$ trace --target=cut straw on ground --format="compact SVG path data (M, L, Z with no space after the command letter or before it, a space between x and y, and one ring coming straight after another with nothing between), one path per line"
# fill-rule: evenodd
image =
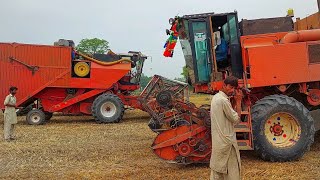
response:
M8 143L0 140L0 179L209 179L210 171L208 164L188 165L187 166L174 164L170 164L158 158L152 151L150 147L156 135L148 128L149 114L138 110L127 111L123 121L118 124L96 124L91 116L54 116L52 120L45 125L37 126L31 126L26 124L24 117L19 117L19 122L16 130L18 140ZM255 155L253 151L241 152L241 156L243 168L243 179L319 179L320 175L320 133L317 133L314 143L310 151L305 154L299 161L283 163L278 163L264 162ZM199 95L190 97L197 105L206 104L210 103L210 97ZM3 115L0 113L0 133L3 133Z

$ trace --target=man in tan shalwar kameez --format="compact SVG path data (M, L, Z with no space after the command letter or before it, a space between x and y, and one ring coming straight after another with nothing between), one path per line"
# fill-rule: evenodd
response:
M211 123L212 145L212 153L210 163L211 173L210 180L239 180L241 177L241 168L240 155L238 147L236 138L236 134L234 130L234 125L240 122L241 106L237 110L237 112L233 109L229 99L235 92L234 98L237 104L241 103L242 94L241 90L236 90L238 86L238 79L234 77L230 76L225 79L223 87L215 96L214 94L211 104Z
M16 105L16 98L15 96L17 89L16 87L11 87L10 90L10 94L5 98L4 103L5 108L4 115L4 138L6 141L10 141L15 139L14 134L14 128L15 124L17 124Z

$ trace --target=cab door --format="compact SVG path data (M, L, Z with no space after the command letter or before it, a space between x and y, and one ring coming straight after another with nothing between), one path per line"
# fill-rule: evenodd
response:
M212 70L212 62L210 49L211 45L210 38L210 34L208 30L208 20L206 18L202 19L190 20L189 22L190 38L193 57L194 62L194 66L196 81L198 83L209 83Z

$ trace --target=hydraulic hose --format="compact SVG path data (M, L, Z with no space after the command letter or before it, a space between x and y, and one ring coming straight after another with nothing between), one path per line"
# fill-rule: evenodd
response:
M101 65L105 66L109 66L117 64L123 62L127 62L131 63L132 61L128 59L123 59L123 58L119 60L112 62L105 62L95 59L84 54L79 52L77 52L75 53L83 57L87 60L89 60L98 64Z

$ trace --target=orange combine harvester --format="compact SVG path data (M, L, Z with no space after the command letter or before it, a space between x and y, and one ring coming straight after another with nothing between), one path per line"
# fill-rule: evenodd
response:
M140 78L144 62L148 58L141 53L132 51L124 54L116 54L111 51L107 54L96 54L89 56L76 51L75 52L73 40L59 40L54 46L11 43L0 43L0 99L4 99L8 92L9 86L17 86L19 89L17 106L22 107L20 114L26 114L26 120L29 124L36 125L43 124L51 118L54 112L60 112L66 115L93 115L95 119L98 123L113 123L118 122L122 119L125 109L125 105L137 108L142 108L136 97L131 95L132 92L140 88ZM0 109L4 108L2 103Z
M264 160L273 161L291 161L300 158L310 147L314 140L314 132L320 129L319 108L320 110L320 29L294 31L294 24L291 17L285 17L251 20L242 20L239 24L237 12L219 14L211 13L188 15L181 17L176 17L169 22L179 22L179 39L184 55L188 72L188 83L193 86L195 93L215 94L222 88L223 80L229 75L237 76L244 95L241 106L242 110L240 124L235 126L239 148L243 150L255 150ZM153 117L149 125L153 130L159 133L152 146L155 153L161 158L168 161L185 164L190 163L208 162L211 154L210 118L209 114L210 106L204 105L198 108L188 101L180 103L184 100L165 90L158 92L160 107L156 108L161 116Z

